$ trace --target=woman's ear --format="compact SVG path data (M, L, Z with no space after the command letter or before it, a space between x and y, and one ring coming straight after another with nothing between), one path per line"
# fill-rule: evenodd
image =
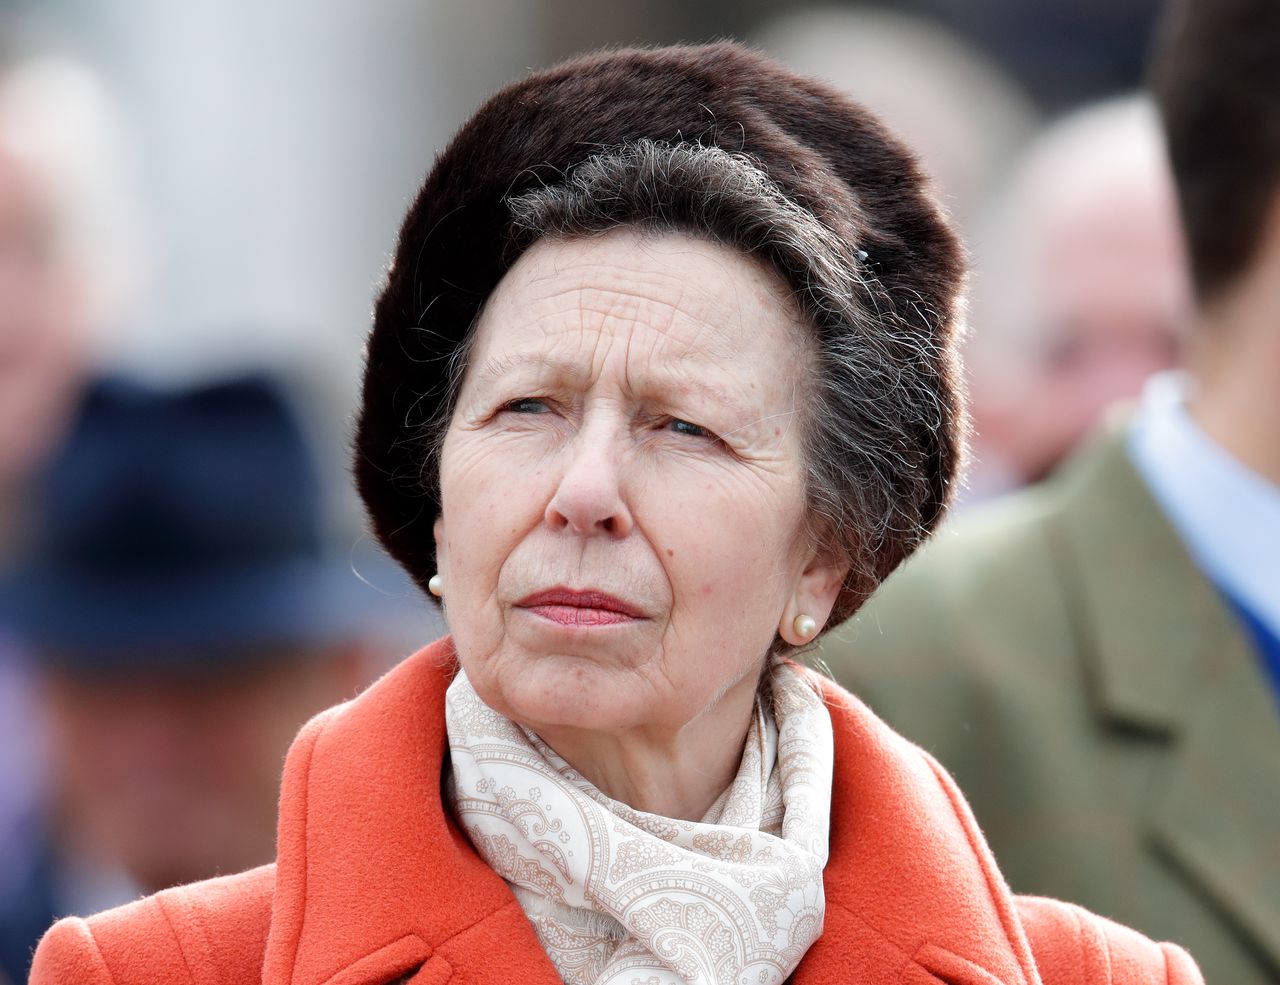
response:
M825 551L813 556L799 578L792 596L784 610L778 631L783 640L794 646L800 646L812 641L824 627L840 593L850 568L849 562Z

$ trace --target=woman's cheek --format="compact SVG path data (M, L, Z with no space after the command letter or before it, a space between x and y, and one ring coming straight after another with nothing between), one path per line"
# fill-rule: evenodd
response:
M484 440L477 436L460 442L455 455L442 464L450 478L442 492L450 565L460 582L455 589L464 589L469 597L494 598L503 564L526 534L537 525L545 508L544 469L529 457L527 444L500 440Z
M446 617L464 665L485 660L498 646L502 637L501 614L495 590L506 548L493 524L484 522L493 512L483 503L477 502L471 510L461 509L454 512L455 524L446 524L445 540L448 562L445 574L444 598Z
M529 485L530 476L536 471L543 441L530 440L530 436L494 430L457 433L446 441L440 464L440 475L447 478L442 487L442 506L447 516L452 509L456 512L470 512L480 506L489 508L513 497L524 498Z

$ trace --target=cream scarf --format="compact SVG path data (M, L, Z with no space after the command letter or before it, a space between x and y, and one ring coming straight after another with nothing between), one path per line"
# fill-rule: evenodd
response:
M461 671L446 693L446 719L452 765L449 791L454 811L482 858L509 883L562 979L569 985L777 985L784 982L822 931L824 907L822 874L827 858L833 755L831 719L816 689L787 664L770 672L772 714L758 701L737 775L700 823L639 812L604 795L531 732L486 707Z

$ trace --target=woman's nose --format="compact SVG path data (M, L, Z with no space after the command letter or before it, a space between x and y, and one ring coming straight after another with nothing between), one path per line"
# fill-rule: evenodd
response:
M555 530L566 530L583 537L601 534L622 538L629 534L633 521L620 484L616 452L608 436L581 431L566 450L567 462L558 486L546 509L545 520Z

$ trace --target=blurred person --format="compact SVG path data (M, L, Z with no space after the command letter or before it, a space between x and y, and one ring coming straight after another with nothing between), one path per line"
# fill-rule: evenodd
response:
M69 59L46 57L0 67L0 556L17 535L21 484L57 442L73 408L93 355L138 310L145 278L145 250L122 124L107 93L88 69Z
M54 916L92 910L179 883L266 863L273 858L280 760L299 725L318 710L353 695L365 677L370 619L349 566L327 550L318 471L285 395L269 377L250 375L166 391L114 377L95 384L81 405L70 436L42 479L32 542L0 584L0 614L35 652L50 732L50 818L26 883L0 910L0 970L23 982L34 943Z
M80 392L98 338L126 318L140 296L144 264L139 212L131 193L120 120L104 88L84 66L65 58L42 57L0 65L0 569L18 548L25 528L28 482L61 439ZM37 712L30 670L10 628L0 620L0 909L23 888L32 868L27 846L38 824L43 771L42 724Z
M866 695L874 708L954 769L1015 890L1070 898L1192 950L1210 982L1255 985L1280 981L1280 437L1280 6L1271 0L1188 0L1172 5L1152 66L1152 86L1164 125L1191 260L1196 301L1185 372L1153 377L1135 410L1119 410L1048 482L967 517L885 585L856 621L825 640L821 652L839 679Z
M1176 200L1155 106L1143 95L1088 106L1055 124L1039 137L1015 166L1009 186L991 210L974 244L975 266L970 331L965 354L975 432L969 500L1045 478L1096 425L1103 411L1118 400L1136 397L1149 375L1176 366L1191 317L1191 290Z
M1046 985L1190 985L1203 980L1186 954L1067 904L1012 896L954 784L930 757L886 728L854 697L791 658L852 610L935 528L949 500L966 426L955 355L964 280L963 254L911 153L860 104L741 45L725 43L590 53L511 84L485 103L438 156L408 214L373 318L353 458L358 487L381 543L443 605L451 634L413 654L361 696L314 718L286 758L276 865L173 890L91 918L59 921L40 943L32 985L145 982L457 982L535 985L843 985L850 982L1042 982Z
M1140 85L1148 39L1162 4L1157 0L1040 0L1032 5L1020 0L895 0L895 4L936 18L954 27L989 53L1018 78L1044 109L1054 114Z
M775 56L844 90L880 116L920 158L950 216L967 232L1006 170L1006 162L1021 150L1033 133L1038 117L1027 96L999 65L963 37L934 19L880 7L858 6L818 6L786 13L753 30L753 40Z

